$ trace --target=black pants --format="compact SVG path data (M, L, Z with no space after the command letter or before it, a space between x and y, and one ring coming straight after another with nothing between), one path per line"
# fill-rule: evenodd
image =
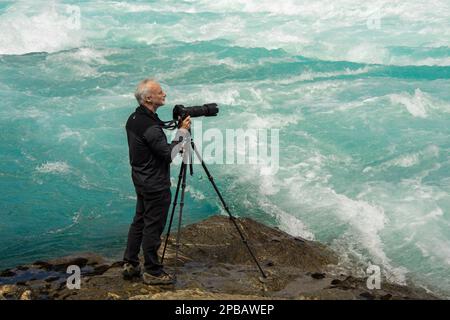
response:
M142 244L144 259L144 265L146 272L156 275L160 274L163 266L159 262L157 252L161 244L161 235L165 227L171 200L171 193L170 188L162 191L154 193L141 193L137 192L137 198L136 213L129 230L127 247L124 256L124 261L128 262L136 266L140 263L138 256Z

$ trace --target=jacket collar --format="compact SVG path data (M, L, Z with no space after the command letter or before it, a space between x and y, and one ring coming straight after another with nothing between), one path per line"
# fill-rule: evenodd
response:
M146 107L142 105L141 105L136 108L136 112L139 113L144 114L154 120L159 121L157 122L162 122L159 118L157 113L155 113L150 110Z

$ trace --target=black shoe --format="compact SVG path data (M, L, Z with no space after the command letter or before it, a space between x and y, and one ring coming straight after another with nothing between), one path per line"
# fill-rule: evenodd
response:
M138 266L134 266L130 263L125 263L123 266L122 274L124 279L129 280L135 277L140 277L141 273L141 269L139 265Z
M158 275L153 275L147 272L143 272L143 282L148 285L170 285L175 283L175 278L172 276L163 271L162 272L162 273Z

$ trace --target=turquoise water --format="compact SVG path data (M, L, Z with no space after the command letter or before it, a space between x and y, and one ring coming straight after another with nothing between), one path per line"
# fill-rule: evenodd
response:
M120 257L135 204L135 197L130 177L124 123L136 105L132 93L138 81L149 75L160 80L168 94L166 107L159 110L160 117L169 120L173 104L193 105L208 102L220 104L220 117L202 120L203 129L271 128L280 130L280 170L272 176L261 176L257 167L249 165L209 165L210 169L234 214L251 217L278 227L292 234L325 242L342 254L343 267L350 256L363 262L379 264L388 279L401 283L409 279L436 292L450 296L450 6L449 1L371 1L285 1L281 4L265 1L164 1L160 2L76 1L1 1L0 6L0 148L2 155L0 166L0 269L31 261L82 251L97 251L110 256ZM195 166L195 175L190 179L184 223L191 223L221 211L218 200L199 166ZM71 9L74 4L80 11L79 29ZM172 167L174 183L179 167Z

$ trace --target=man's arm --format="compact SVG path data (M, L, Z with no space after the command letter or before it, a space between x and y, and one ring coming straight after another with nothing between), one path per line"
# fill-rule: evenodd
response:
M150 148L157 157L162 159L163 161L168 163L172 162L172 156L171 158L173 148L179 143L179 139L182 135L184 137L188 132L186 129L180 128L177 133L175 139L169 144L167 143L167 139L161 127L157 126L153 126L148 128L144 134L144 136L147 141Z
M185 137L189 134L188 130L191 122L190 117L187 117L181 124L181 128L178 130L174 140L169 144L167 143L167 139L165 134L160 126L153 126L147 129L144 136L148 143L150 148L154 153L158 157L169 163L172 162L172 151L175 146L180 142L180 137Z

